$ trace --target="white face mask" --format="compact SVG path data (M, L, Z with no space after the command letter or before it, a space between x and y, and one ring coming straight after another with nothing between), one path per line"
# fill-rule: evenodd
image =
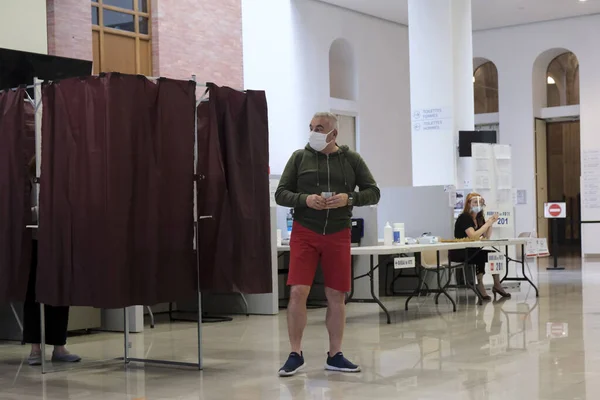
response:
M475 213L479 213L483 211L483 207L479 206L472 206L471 210Z
M310 147L319 152L323 150L328 146L330 142L327 142L327 137L333 130L327 133L321 133L313 131L310 133L309 142Z

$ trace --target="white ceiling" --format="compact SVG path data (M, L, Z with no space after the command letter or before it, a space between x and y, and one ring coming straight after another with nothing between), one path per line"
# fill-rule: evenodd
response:
M590 14L600 13L600 0L588 0L584 2L577 0L472 0L473 18L473 30L481 30L552 20ZM370 15L407 25L408 21L408 0L320 0L322 1Z

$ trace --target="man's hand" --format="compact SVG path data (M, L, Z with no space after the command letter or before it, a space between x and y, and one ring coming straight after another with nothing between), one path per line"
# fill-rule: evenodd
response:
M334 209L344 207L348 205L348 194L344 193L342 193L331 197L326 200L326 208L329 209Z
M307 197L306 204L308 207L317 210L324 210L326 207L326 201L323 197L319 195L314 194Z

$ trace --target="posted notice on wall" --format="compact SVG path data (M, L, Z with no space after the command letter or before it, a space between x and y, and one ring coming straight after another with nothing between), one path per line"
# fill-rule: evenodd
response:
M585 150L583 153L581 179L583 208L588 209L596 209L600 208L600 150Z
M454 129L453 112L453 107L433 107L431 108L413 109L411 122L412 122L413 131L418 132L446 131Z

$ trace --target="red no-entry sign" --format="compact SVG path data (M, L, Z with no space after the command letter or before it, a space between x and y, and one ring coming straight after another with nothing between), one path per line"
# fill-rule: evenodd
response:
M566 218L566 203L545 203L544 210L545 218Z

